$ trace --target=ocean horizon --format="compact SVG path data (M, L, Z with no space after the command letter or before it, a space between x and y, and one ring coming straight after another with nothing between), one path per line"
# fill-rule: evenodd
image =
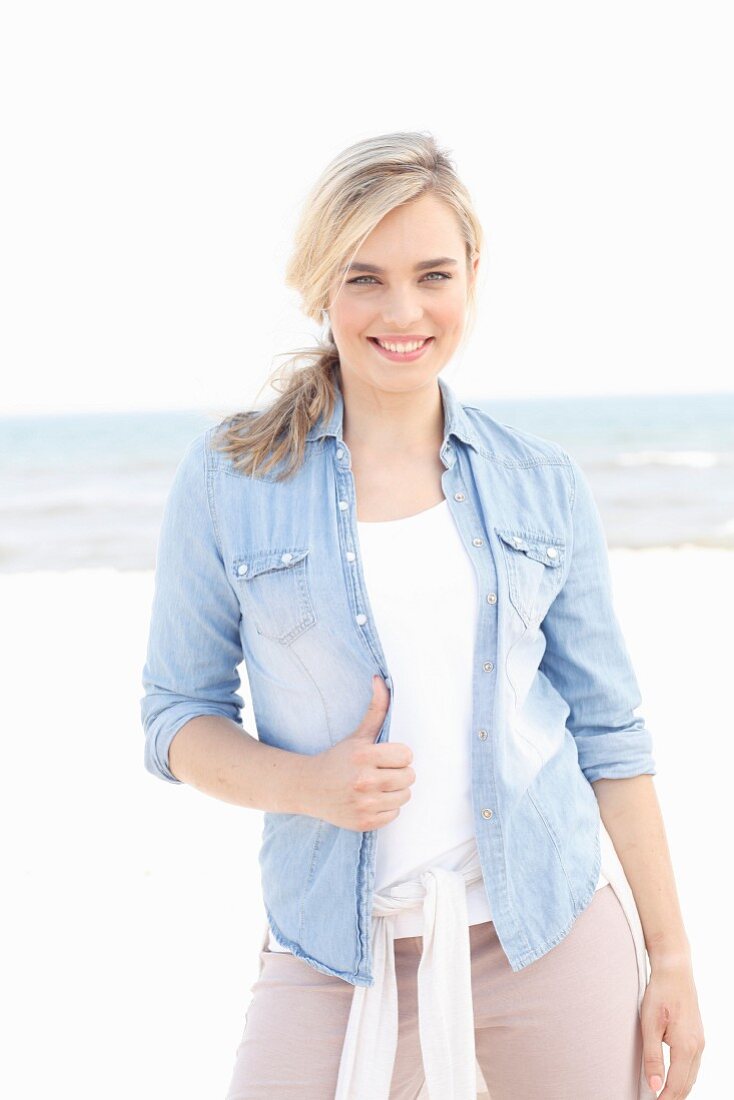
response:
M207 427L218 422L226 413L195 410L22 415L0 417L0 573L101 567L122 570L152 570L162 510L175 468L189 442ZM694 394L510 399L461 399L487 411L501 422L558 442L578 461L589 478L603 520L609 549L695 546L734 549L734 392Z

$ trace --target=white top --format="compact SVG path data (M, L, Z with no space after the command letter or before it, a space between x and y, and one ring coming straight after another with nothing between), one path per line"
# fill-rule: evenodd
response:
M430 1096L476 1099L476 1084L469 925L492 919L474 836L471 785L472 673L478 604L476 575L445 500L427 510L399 520L357 523L368 595L393 685L390 741L410 744L416 776L410 798L393 821L377 831L372 937L374 986L356 986L342 1054L335 1100L388 1100L398 1032L398 1013L393 940L403 936L424 936L419 973L419 1007L422 1054ZM640 1004L646 983L644 944L634 901L608 834L601 824L602 870L596 890L612 881L618 896L625 890L626 914L633 932L641 973ZM270 951L287 951L267 928L266 938Z
M403 519L357 523L367 592L393 686L390 742L410 745L416 779L396 819L376 832L375 893L399 892L400 884L420 879L421 872L437 865L453 871L476 849L471 788L472 673L478 614L477 578L445 499L437 505ZM467 891L468 924L491 921L490 906L481 876ZM400 911L393 918L393 938L423 935L423 920L420 908Z

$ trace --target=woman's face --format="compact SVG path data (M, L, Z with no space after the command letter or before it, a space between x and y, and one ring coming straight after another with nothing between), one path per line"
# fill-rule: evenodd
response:
M465 245L452 209L430 193L390 211L368 236L354 258L341 290L338 278L333 285L329 305L329 319L344 376L351 374L378 388L397 391L419 385L438 375L456 350L464 331L470 278L475 279L478 256L468 271ZM396 349L381 348L377 340ZM415 344L424 341L421 348L415 349Z

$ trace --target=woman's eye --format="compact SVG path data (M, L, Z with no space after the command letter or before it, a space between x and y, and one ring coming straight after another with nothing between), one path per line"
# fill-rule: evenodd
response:
M364 275L351 280L350 279L350 284L359 285L369 285L369 283L362 283L362 280L370 280L375 281L373 276ZM429 279L429 276L436 275L440 276L439 282L445 279L451 279L452 277L449 273L436 271L432 272L429 272L422 278ZM431 279L428 281L436 281Z

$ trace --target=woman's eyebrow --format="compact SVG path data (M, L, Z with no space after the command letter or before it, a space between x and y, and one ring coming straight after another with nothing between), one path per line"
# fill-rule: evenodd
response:
M367 263L353 262L352 264L342 268L342 272L358 272L384 274L386 270L376 265ZM414 270L424 270L438 266L455 265L459 262L451 257L439 257L431 260L422 261L414 265Z

